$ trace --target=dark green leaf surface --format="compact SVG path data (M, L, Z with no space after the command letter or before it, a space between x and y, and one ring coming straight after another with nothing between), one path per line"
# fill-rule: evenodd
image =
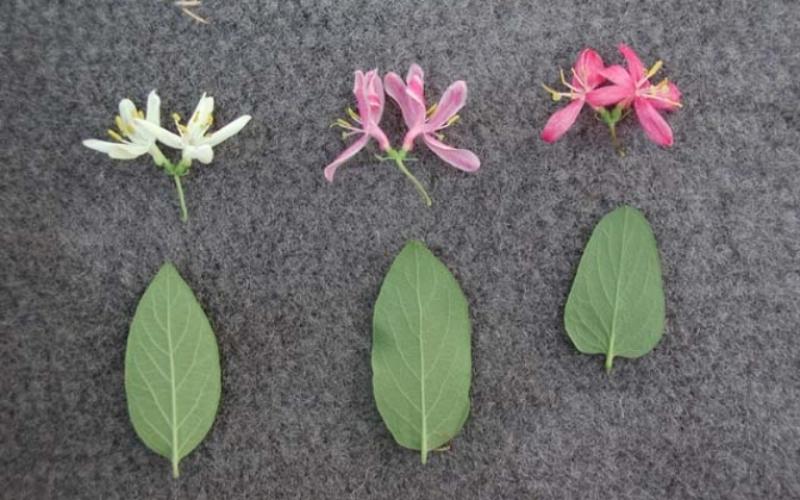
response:
M221 381L218 349L215 337L204 312L192 292L171 263L165 263L148 287L138 305L129 333L125 361L125 386L130 417L137 434L150 449L171 460L174 477L179 476L179 462L201 442L213 423L219 403Z
M470 406L469 393L471 378L471 329L467 302L457 282L447 268L420 241L410 241L395 259L383 283L374 310L372 359L374 396L380 414L395 439L401 446L420 451L422 463L426 462L429 451L445 445L459 432L467 418Z
M655 238L647 221L639 210L626 206L622 206L605 216L595 228L583 254L565 309L565 326L569 336L579 351L588 354L606 354L606 370L611 370L614 357L637 358L649 352L659 341L663 333L665 309L660 261Z

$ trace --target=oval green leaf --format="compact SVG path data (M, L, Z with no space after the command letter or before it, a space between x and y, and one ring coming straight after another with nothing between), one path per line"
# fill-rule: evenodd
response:
M129 333L125 359L125 385L129 414L135 431L148 448L170 460L174 478L179 476L179 461L191 452L203 439L212 425L217 412L220 396L221 380L218 348L215 337L205 314L193 293L172 264L165 263L150 284L139 302Z
M606 370L611 371L614 357L638 358L649 352L659 341L663 333L665 309L660 261L655 238L647 221L640 211L627 206L623 206L604 216L594 230L583 254L566 304L564 317L567 333L579 351L588 354L606 354Z
M420 241L409 241L395 259L382 285L374 310L372 359L374 395L379 412L394 438L401 446L420 451L422 463L426 463L429 452L445 445L460 431L467 418L470 406L469 393L471 378L471 329L467 302L456 280L446 267Z

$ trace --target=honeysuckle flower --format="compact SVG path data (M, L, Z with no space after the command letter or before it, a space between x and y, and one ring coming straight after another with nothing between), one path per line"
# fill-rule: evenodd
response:
M375 69L364 73L359 70L355 71L353 92L357 103L358 115L351 108L347 109L348 114L355 124L351 123L344 119L337 120L333 126L337 126L345 130L343 137L358 135L358 139L349 146L331 163L324 170L325 178L332 183L338 167L362 150L367 144L370 138L374 138L383 152L391 148L389 140L379 125L383 112L385 101L385 95L379 72Z
M109 135L117 142L108 142L91 139L83 141L84 146L107 154L114 159L134 159L148 152L152 156L157 166L163 168L166 173L173 177L180 202L181 218L184 222L189 218L180 177L187 175L193 159L208 164L213 158L213 147L239 132L252 118L248 115L242 116L214 133L207 133L213 122L213 98L203 95L192 117L186 125L182 125L177 114L173 115L180 135L174 134L160 127L160 99L154 90L149 95L146 114L137 109L129 99L123 99L119 105L119 115L115 118L117 130L108 130ZM177 163L170 162L157 147L157 140L173 148L182 150L182 160Z
M179 134L171 132L159 126L140 119L136 119L136 124L150 133L160 142L172 148L182 150L181 164L189 166L194 159L204 164L210 163L214 156L213 147L228 139L238 133L251 119L250 115L241 116L215 132L209 134L208 131L214 122L213 117L214 99L204 93L191 117L185 125L181 123L181 117L176 113L172 116Z
M557 91L545 85L542 86L551 94L554 101L558 101L567 97L571 102L565 107L555 112L548 120L541 134L541 139L551 144L558 140L574 123L587 100L587 95L604 82L605 80L601 73L604 68L603 60L597 52L589 47L581 51L572 69L572 82L568 83L563 71L561 71L561 82L569 90L565 92Z
M139 110L130 99L122 99L119 104L119 113L115 118L116 130L108 129L107 133L116 142L111 142L94 139L83 140L83 144L89 148L106 154L113 159L126 160L134 159L149 153L157 165L162 166L166 159L157 146L155 135L149 130L140 126L135 122L139 119L156 127L160 125L160 99L155 90L148 94L146 114Z
M620 44L618 48L626 60L627 69L615 64L602 70L602 76L613 84L590 91L586 99L591 105L600 107L614 105L623 109L632 106L643 129L652 141L662 146L671 146L673 142L673 132L658 110L673 110L681 106L681 94L677 86L666 79L655 85L648 80L659 71L663 63L659 60L647 71L635 51L625 44Z
M413 149L416 138L421 136L426 145L440 158L455 168L468 172L474 172L480 168L480 159L472 152L465 149L458 149L443 143L441 131L456 123L459 119L458 111L465 105L467 97L467 87L465 81L456 81L447 88L438 103L427 109L424 93L424 71L416 64L412 64L408 72L405 83L397 73L389 72L384 79L386 92L398 105L408 129L403 142L401 152L403 156Z

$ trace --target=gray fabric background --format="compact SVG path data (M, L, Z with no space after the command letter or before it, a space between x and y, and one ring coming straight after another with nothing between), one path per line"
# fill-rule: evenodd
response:
M1 495L5 498L355 498L546 498L800 498L800 201L798 131L800 4L793 1L668 1L638 2L461 1L427 2L206 0L201 12L212 24L195 24L167 1L7 1L0 12L0 291ZM418 454L396 446L372 403L370 359L372 305L392 258L408 238L422 238L457 276L470 302L474 326L472 414L450 450L421 467ZM182 478L171 481L168 463L141 445L128 421L123 388L123 358L128 326L140 295L164 259L171 259L196 292L216 330L223 362L223 399L216 423L202 445L182 462ZM563 306L583 247L600 216L624 201L643 210L654 228L662 254L668 313L665 337L650 355L634 361L620 359L611 378L602 371L602 358L577 354L562 329ZM436 205L426 210L403 175L364 152L342 169L334 185L326 184L321 170L344 146L329 125L351 101L352 71L357 68L404 71L415 60L427 70L430 97L437 97L452 80L466 79L471 94L461 124L447 134L451 143L477 151L484 167L471 177L446 166L421 147L413 169L429 188ZM665 151L649 143L633 120L620 128L630 155L615 157L604 128L587 112L557 145L543 144L537 135L554 105L538 85L556 84L558 67L568 68L583 45L591 45L614 63L618 41L629 41L649 65L659 57L685 94L685 108L667 118L675 130L676 146ZM163 96L164 112L190 113L203 90L218 98L218 124L250 112L255 119L240 135L218 148L213 166L195 168L185 182L191 221L180 224L173 184L146 159L121 164L81 146L82 138L102 137L122 96L141 102L153 87ZM400 139L399 112L388 104L385 124L396 143Z

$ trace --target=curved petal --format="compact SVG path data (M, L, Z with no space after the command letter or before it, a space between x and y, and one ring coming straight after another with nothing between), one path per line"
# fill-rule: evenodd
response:
M407 85L407 92L412 100L418 103L423 109L425 108L424 85L424 73L418 65L412 65L408 73L406 81Z
M365 147L369 139L370 135L363 134L360 138L353 143L347 148L331 163L325 167L324 172L325 177L329 182L333 182L335 173L339 166L352 157Z
M204 93L199 101L193 114L187 125L191 125L192 122L196 120L205 121L204 117L205 118L213 113L214 105L214 97L209 97Z
M673 143L673 135L670 126L647 99L639 98L634 101L634 107L639 122L649 138L654 142L662 146L671 146Z
M592 107L603 107L613 105L622 102L626 103L635 96L632 88L626 86L610 85L593 90L586 95L586 100Z
M623 43L619 43L618 49L622 54L626 60L628 70L630 74L637 83L645 77L645 68L635 51L627 45Z
M586 48L580 53L574 66L576 75L584 82L587 89L592 89L603 83L604 79L601 72L604 68L604 64L600 55L594 50L590 48Z
M384 85L385 91L396 103L400 109L406 124L408 124L408 116L406 91L406 87L405 83L399 75L393 72L389 72L384 77Z
M369 115L369 111L365 89L366 88L365 81L365 75L360 69L354 72L354 82L353 93L356 99L358 113L362 120L365 122Z
M140 127L155 137L159 141L164 144L175 149L183 149L184 145L181 137L159 126L153 124L146 120L136 119L134 122L136 127Z
M576 99L565 107L555 112L548 120L541 134L541 139L548 143L552 143L556 141L573 125L583 106L584 100Z
M127 160L136 158L148 152L148 146L126 143L119 143L96 140L96 139L83 140L83 145L89 148L106 154L113 159Z
M155 90L152 90L148 96L146 116L147 121L156 125L160 125L160 107L161 101Z
M113 159L125 160L134 159L145 154L149 151L149 146L129 143L120 143L111 148L108 154Z
M122 99L119 104L119 115L124 123L132 123L136 116L136 107L133 102L129 99Z
M210 135L205 139L204 143L212 147L215 146L231 137L239 132L251 119L251 115L243 115Z
M460 170L468 172L472 172L477 171L480 167L480 159L472 152L465 149L456 149L439 141L431 134L424 134L423 139L429 148L438 156L447 163Z
M84 146L99 152L103 153L108 154L111 148L119 143L110 142L93 139L83 140L82 143Z
M610 81L615 85L632 87L636 85L630 74L626 69L619 65L613 65L603 69L601 72L602 76Z
M412 78L418 78L420 82L424 82L424 72L421 67L417 64L413 63L410 67L406 77L406 82L412 81Z
M424 104L408 95L409 91L402 79L395 73L390 73L385 76L384 81L386 92L393 98L400 108L404 120L408 128L413 128L421 123L425 117L425 111Z
M382 81L376 70L372 70L367 75L367 85L366 89L370 115L370 120L376 124L380 122L385 104L385 95Z
M442 96L438 104L436 109L426 125L426 132L432 132L441 128L465 105L467 98L467 87L465 81L456 81L448 87Z
M213 148L207 144L203 144L198 146L188 145L183 151L182 159L187 160L197 160L204 164L208 164L212 162L214 157Z

